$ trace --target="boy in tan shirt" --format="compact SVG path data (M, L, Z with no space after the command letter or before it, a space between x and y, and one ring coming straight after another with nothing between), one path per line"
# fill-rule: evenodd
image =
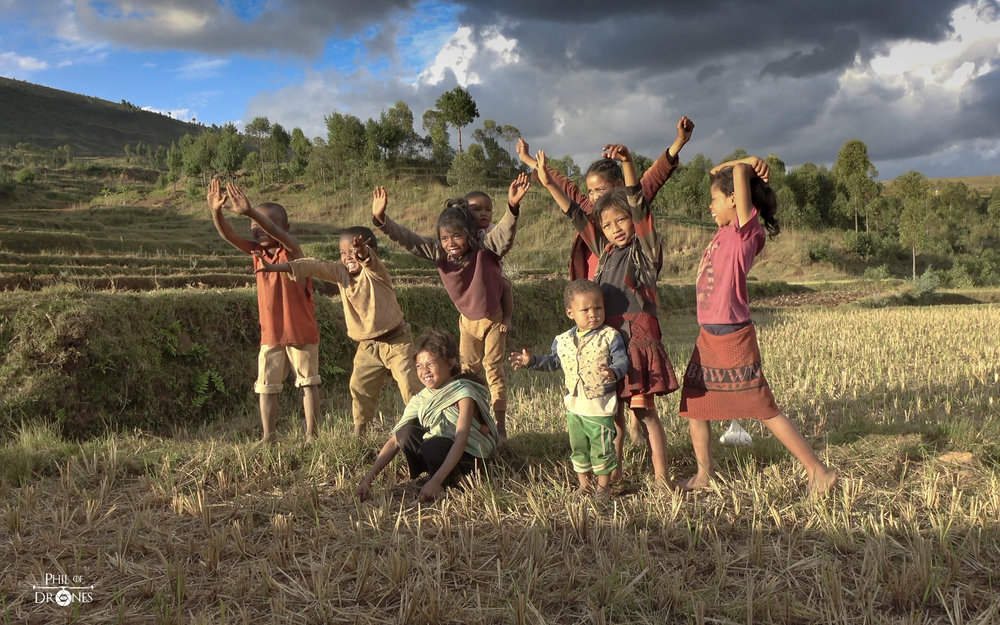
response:
M290 272L296 280L312 277L336 283L340 290L348 336L359 343L353 363L350 386L355 434L361 436L374 415L380 393L387 373L391 373L399 387L404 403L422 389L415 370L413 356L413 340L409 324L404 319L388 272L377 255L375 237L370 229L354 225L340 234L340 262L321 261L310 257L279 264L263 263L262 271ZM375 190L376 201L380 189Z

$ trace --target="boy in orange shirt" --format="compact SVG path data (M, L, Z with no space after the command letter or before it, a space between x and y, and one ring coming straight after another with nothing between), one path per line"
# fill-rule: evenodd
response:
M290 365L296 376L295 385L302 388L307 440L315 438L319 411L319 386L320 382L318 355L319 330L315 314L311 280L295 281L282 273L256 272L261 342L255 391L259 394L262 426L262 442L274 442L277 413L277 395L281 390ZM214 178L210 184L207 199L216 229L222 238L241 251L252 256L255 270L263 268L262 259L274 264L287 262L305 256L296 239L289 234L289 224L286 211L279 203L264 203L253 208L241 189L233 183L228 183L224 194L218 180ZM238 235L222 214L222 210L230 200L233 212L251 218L253 241Z

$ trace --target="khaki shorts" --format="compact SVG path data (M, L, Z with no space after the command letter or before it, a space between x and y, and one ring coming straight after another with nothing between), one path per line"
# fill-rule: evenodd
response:
M319 356L318 344L271 346L261 345L258 360L258 377L255 383L255 392L261 394L275 394L281 391L285 380L289 374L289 369L295 373L295 387L301 387L319 385L321 381L319 373Z

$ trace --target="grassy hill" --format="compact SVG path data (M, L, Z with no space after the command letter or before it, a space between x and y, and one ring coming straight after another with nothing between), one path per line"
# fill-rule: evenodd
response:
M50 88L26 82L0 77L0 147L12 147L20 142L26 142L35 147L51 149L68 144L77 156L120 156L126 144L169 145L185 134L200 132L201 126L176 120L164 115L140 110L127 103L118 103Z

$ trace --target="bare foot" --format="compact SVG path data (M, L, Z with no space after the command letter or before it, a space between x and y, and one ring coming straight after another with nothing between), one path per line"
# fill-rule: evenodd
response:
M594 493L594 498L599 501L606 501L610 500L612 496L612 492L610 487L598 487Z
M585 486L581 485L572 494L576 497L585 497L590 495L592 491L590 486Z
M624 479L623 473L621 467L617 467L610 473L610 484L612 485L617 484L623 481Z
M367 427L366 423L354 423L354 435L359 438L363 437L366 431Z
M275 433L271 432L272 433L265 434L256 442L254 443L253 447L259 447L267 445L271 445L272 446L277 444L277 437Z
M816 470L810 478L808 486L810 493L819 496L827 495L831 492L836 484L838 477L836 473L824 467Z
M684 480L682 480L676 483L678 489L682 491L687 492L706 488L710 485L711 476L699 473Z

